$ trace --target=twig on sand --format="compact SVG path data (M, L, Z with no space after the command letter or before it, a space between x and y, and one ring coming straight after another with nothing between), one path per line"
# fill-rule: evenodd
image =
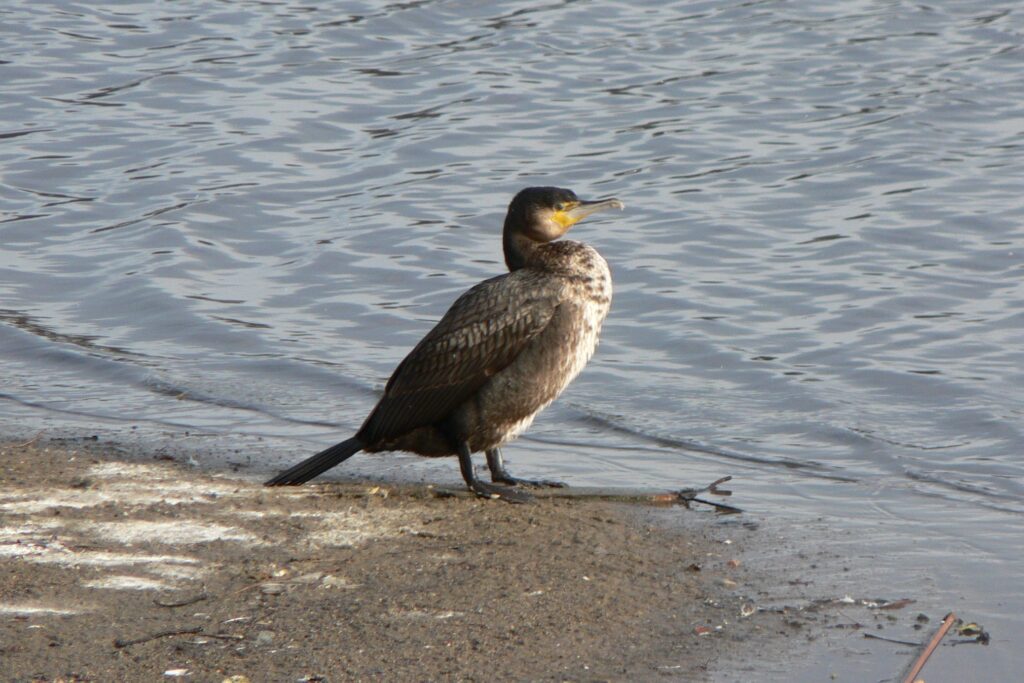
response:
M120 649L158 639L166 637L171 637L181 635L202 635L203 637L227 640L243 640L244 636L237 634L223 634L205 633L202 626L185 629L171 630L158 632L154 634L134 639L116 639L114 642L114 647Z
M119 649L161 638L182 635L190 635L202 633L203 628L200 626L191 628L162 631L151 635L133 639L116 639L114 642L114 647Z
M200 602L209 598L209 594L205 593L200 593L200 594L182 601L172 602L164 602L158 599L154 599L154 602L157 606L169 608L176 608L191 605Z
M20 448L24 448L29 446L33 444L38 441L44 432L42 429L36 435L29 440L23 443L15 444L15 447Z
M906 675L902 680L905 683L913 683L929 658L956 619L955 614L951 612L944 617L942 623L914 662Z

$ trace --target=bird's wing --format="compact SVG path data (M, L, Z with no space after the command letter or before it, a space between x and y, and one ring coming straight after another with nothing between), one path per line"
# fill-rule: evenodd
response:
M384 395L359 432L360 437L368 443L403 435L416 428L436 423L444 419L459 405L473 395L488 378L508 366L533 338L547 326L563 298L563 285L558 279L521 270L482 282L466 292L456 300L446 314L397 367L386 386Z

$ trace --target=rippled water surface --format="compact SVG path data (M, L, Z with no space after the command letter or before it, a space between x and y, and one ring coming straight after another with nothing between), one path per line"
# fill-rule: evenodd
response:
M1020 571L1024 563L1024 218L1024 12L1015 2L583 2L227 3L200 0L174 3L6 3L0 12L0 425L9 433L99 434L113 440L209 447L210 456L268 471L347 435L359 425L394 366L464 288L503 270L499 234L504 208L516 190L531 183L570 186L582 196L619 196L628 210L578 225L573 235L594 244L611 263L617 291L598 354L583 375L507 454L516 472L593 484L695 484L733 473L741 505L793 525L822 517L849 540L835 542L876 570L894 595L914 594L933 616L953 608L992 630L993 648L957 648L941 665L956 680L1014 678L1013 644L1024 632ZM358 456L347 473L409 472L456 482L455 462ZM785 670L812 681L838 666L824 657Z

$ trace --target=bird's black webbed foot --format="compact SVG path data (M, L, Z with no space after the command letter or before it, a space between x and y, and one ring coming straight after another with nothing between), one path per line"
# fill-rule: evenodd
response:
M523 486L540 488L545 487L560 488L567 487L566 483L548 480L537 480L521 479L513 476L505 469L500 449L494 448L486 451L487 462L491 473L491 481L497 484L507 484L511 486Z
M467 443L461 442L457 447L461 473L467 485L477 496L490 499L497 498L512 503L525 503L533 500L533 496L526 492L511 487L485 483L476 476L473 466L470 451Z
M519 490L511 487L485 483L477 479L469 485L471 489L477 496L490 499L497 498L510 503L519 504L527 503L534 500L534 496L525 491Z

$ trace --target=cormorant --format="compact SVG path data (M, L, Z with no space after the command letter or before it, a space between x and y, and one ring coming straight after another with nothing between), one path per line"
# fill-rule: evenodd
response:
M531 497L504 484L561 485L551 482L531 482L514 478L505 470L499 447L527 429L537 414L558 396L589 360L597 345L601 326L609 309L612 289L608 263L590 245L568 240L554 242L585 216L611 208L625 208L619 200L580 201L572 190L550 187L529 187L519 192L509 205L503 228L503 251L509 273L483 281L460 296L443 317L398 366L387 383L383 396L355 436L315 455L266 482L269 486L303 484L360 451L404 450L427 456L458 455L463 480L476 495L522 502ZM485 483L476 477L470 454L485 450L493 484Z

